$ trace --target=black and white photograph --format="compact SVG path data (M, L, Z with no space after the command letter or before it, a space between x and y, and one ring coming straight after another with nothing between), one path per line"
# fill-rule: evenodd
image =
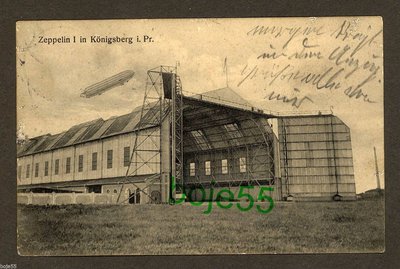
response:
M20 256L177 255L254 254L380 253L385 252L384 89L383 50L383 19L378 16L314 17L80 20L30 20L16 22L17 168L17 249Z

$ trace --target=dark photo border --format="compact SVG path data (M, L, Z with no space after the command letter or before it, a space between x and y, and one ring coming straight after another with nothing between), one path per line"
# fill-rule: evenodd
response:
M0 141L0 183L0 265L16 264L18 269L29 268L188 268L338 268L400 268L399 227L400 219L399 148L399 134L400 87L398 81L400 66L400 40L399 36L400 22L400 1L341 0L299 1L288 0L256 1L251 0L229 1L145 0L118 1L92 0L46 1L42 0L20 1L4 0L0 6ZM236 255L174 256L115 256L93 257L22 257L17 254L16 235L16 149L16 54L15 30L16 20L71 20L169 18L221 18L254 17L294 17L345 16L382 16L384 27L384 85L385 167L386 223L385 230L386 251L381 254L350 254Z

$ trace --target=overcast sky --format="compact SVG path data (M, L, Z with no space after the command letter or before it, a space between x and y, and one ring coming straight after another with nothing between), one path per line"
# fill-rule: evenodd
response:
M227 61L228 85L255 106L266 110L291 112L331 110L351 128L357 193L376 187L373 145L377 148L379 169L383 172L383 105L382 22L380 18L361 17L354 18L241 19L175 20L66 21L21 22L17 24L17 118L19 128L30 137L63 131L76 124L102 117L104 119L126 113L142 103L147 70L160 65L175 65L179 62L178 71L185 91L200 93L226 86L225 57ZM136 73L130 81L99 96L88 99L79 97L85 87L125 70L132 70ZM91 36L112 37L133 37L133 44L121 43L110 44L102 43L91 43ZM364 81L361 89L370 101L345 95L345 89L351 86L355 88ZM307 97L298 108L275 98L277 94L300 98ZM63 43L51 44L39 43L47 38L58 38L63 36L72 42L75 35L76 43ZM318 85L304 81L307 74L321 75L327 73ZM327 85L327 79L337 73L329 83L341 84L335 89L326 87L317 90L317 86ZM154 42L143 42L143 35L151 36ZM257 32L255 26L264 26L265 31ZM86 43L79 42L81 36L86 38ZM344 48L346 52L338 58ZM308 59L306 53L312 53ZM138 44L137 37L142 41Z

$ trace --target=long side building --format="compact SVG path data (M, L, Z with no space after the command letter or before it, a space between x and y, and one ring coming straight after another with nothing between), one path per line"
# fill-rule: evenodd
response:
M35 192L73 192L118 193L122 182L129 180L135 182L135 186L127 186L124 190L126 197L136 191L138 203L140 199L140 187L146 186L143 182L147 175L160 173L160 160L161 156L159 139L148 140L144 141L143 136L149 132L154 132L154 136L160 137L161 126L150 126L143 130L136 130L140 117L140 109L136 109L131 113L117 117L113 117L107 120L99 119L71 127L68 131L54 135L45 135L31 139L19 149L17 164L18 189L22 191ZM152 153L152 160L136 169L135 177L125 178L130 161L136 133L139 133L138 143L142 143L142 147L147 148L148 152L142 152L142 157L146 159ZM151 152L152 148L156 151Z

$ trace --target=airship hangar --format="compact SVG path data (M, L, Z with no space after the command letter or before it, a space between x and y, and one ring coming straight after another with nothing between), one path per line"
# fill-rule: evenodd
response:
M285 115L256 108L230 88L223 88L201 94L187 94L183 88L175 67L161 66L148 71L142 106L133 109L130 113L106 119L101 118L78 124L64 132L56 134L46 134L32 138L17 147L17 178L18 202L31 203L45 195L66 195L60 203L80 202L76 200L79 195L91 195L92 202L107 203L169 203L185 193L192 200L215 200L218 190L228 189L237 194L241 186L254 186L249 190L256 198L260 187L267 186L272 187L269 194L275 201L319 201L352 200L356 199L350 129L342 120L330 113L317 113ZM83 97L91 97L105 92L107 80L83 92ZM122 83L134 75L129 71L114 76L111 83Z

